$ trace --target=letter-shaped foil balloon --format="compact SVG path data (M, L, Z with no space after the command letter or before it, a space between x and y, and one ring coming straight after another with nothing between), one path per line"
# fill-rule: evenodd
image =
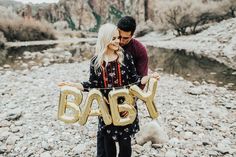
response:
M82 100L82 95L81 91L74 87L66 86L65 86L61 88L59 104L58 111L58 119L66 123L74 123L78 121L81 115L81 110L79 106ZM73 114L69 116L65 114L67 109L71 109L73 112ZM67 99L69 95L72 95L74 97L74 101L73 102L69 102Z
M98 116L102 115L103 119L105 124L108 125L112 123L112 119L109 113L108 107L107 106L103 98L102 94L99 90L95 89L93 89L89 91L87 98L85 102L85 109L84 107L82 115L79 120L79 124L83 125L87 122L88 116ZM100 110L96 109L97 110L92 110L91 108L94 100L97 100L98 105Z
M158 112L154 102L154 98L157 88L157 80L153 78L150 78L148 82L147 88L147 92L142 91L137 85L134 85L130 87L130 91L133 95L138 97L140 99L146 103L147 108L150 115L153 119L158 117Z
M109 92L109 100L111 113L113 121L113 124L116 126L124 126L133 123L135 119L137 114L136 115L136 110L133 105L132 105L134 101L132 96L130 95L129 94L129 90L127 89L117 89L119 90L114 90ZM121 117L119 113L123 111L127 111L128 112L128 116L126 117ZM123 104L118 104L118 99L119 97L123 97L125 99Z

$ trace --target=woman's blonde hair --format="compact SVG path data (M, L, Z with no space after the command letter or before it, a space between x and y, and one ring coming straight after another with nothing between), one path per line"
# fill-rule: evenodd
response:
M98 32L98 36L96 46L96 52L95 56L96 58L94 64L94 68L95 72L102 67L103 61L105 61L105 66L107 65L108 61L108 59L104 57L104 55L106 51L109 44L110 44L115 33L118 29L117 28L114 24L108 23L101 26ZM116 52L116 53L118 56L118 62L122 64L123 62L124 56L122 51L124 50L119 46L119 48Z

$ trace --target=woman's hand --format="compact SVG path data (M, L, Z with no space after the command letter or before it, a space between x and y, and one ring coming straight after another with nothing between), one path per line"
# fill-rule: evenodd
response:
M60 87L67 86L76 87L78 89L83 91L84 89L82 84L80 83L64 82L61 82L57 85Z
M58 83L59 88L60 87L67 86L72 86L72 83L68 82L62 82Z

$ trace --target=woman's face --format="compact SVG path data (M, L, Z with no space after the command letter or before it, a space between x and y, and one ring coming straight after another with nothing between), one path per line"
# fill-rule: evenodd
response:
M119 48L119 43L120 41L119 36L119 32L117 29L113 35L112 39L113 40L109 43L108 48L112 50L117 51Z

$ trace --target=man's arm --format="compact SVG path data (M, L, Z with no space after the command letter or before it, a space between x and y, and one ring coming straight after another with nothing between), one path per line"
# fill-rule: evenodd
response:
M135 65L138 75L142 76L142 77L148 74L148 58L147 51L144 45L140 43L140 42L136 40L134 47L135 45L135 52L136 50L135 54L134 59L135 57Z

